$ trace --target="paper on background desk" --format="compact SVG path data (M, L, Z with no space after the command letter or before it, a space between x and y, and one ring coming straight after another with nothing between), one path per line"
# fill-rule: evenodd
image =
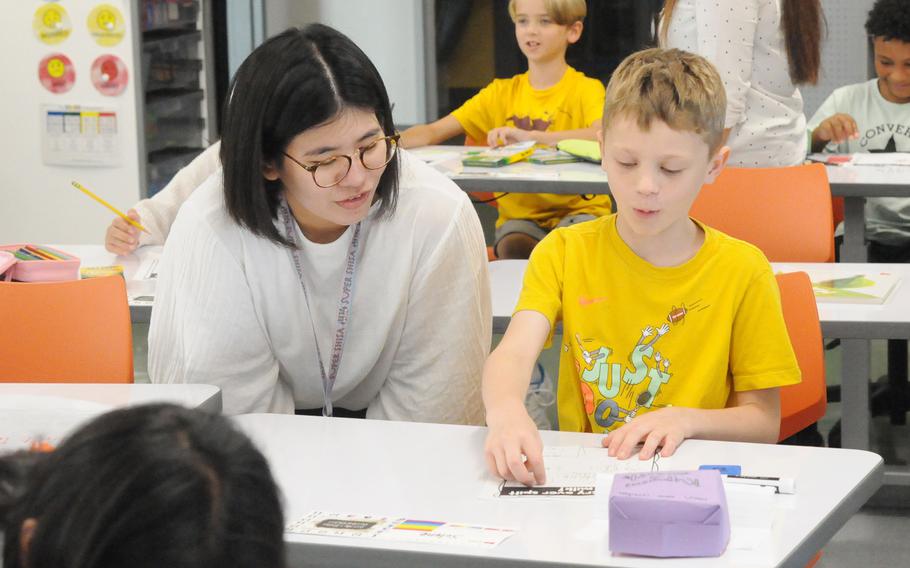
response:
M528 487L518 482L497 480L484 483L484 496L513 498L568 497L585 497L594 496L598 475L631 472L645 472L672 469L673 458L659 458L652 460L641 460L635 457L625 460L609 457L607 449L598 447L566 446L544 446L543 456L547 480L544 486Z
M330 513L319 511L313 511L301 519L288 525L285 530L289 533L318 536L348 537L389 541L400 541L489 548L494 547L516 532L515 529L490 527L461 523L343 513Z
M452 160L460 160L462 152L458 150L450 150L442 148L428 147L423 148L416 148L409 150L411 154L428 164L433 165Z
M132 278L127 281L129 304L135 306L152 306L154 303L155 293L155 289L158 277L158 268L161 254L160 251L147 252Z
M881 153L858 153L854 154L849 165L860 166L910 166L910 153L893 153L889 152Z

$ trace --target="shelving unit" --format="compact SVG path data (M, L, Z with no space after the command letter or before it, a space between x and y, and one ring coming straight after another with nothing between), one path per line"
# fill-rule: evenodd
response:
M144 117L139 126L140 169L143 182L142 194L150 198L166 185L177 171L187 164L215 138L215 102L212 94L214 82L211 41L210 30L211 0L134 0L141 36L141 44L138 50L140 77L139 115Z

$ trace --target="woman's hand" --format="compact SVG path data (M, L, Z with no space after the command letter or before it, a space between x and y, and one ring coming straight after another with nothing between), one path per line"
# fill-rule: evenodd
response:
M119 255L127 255L133 252L139 245L139 230L119 217L115 217L106 232L105 241L105 248L110 252ZM140 222L140 216L133 208L127 212L127 216L137 222Z

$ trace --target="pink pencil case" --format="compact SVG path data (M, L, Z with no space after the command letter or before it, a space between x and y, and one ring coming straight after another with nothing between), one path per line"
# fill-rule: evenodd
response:
M54 248L42 245L12 244L8 245L0 245L0 250L5 252L0 259L0 278L7 280L11 279L15 281L28 282L62 281L79 279L80 260L73 255ZM60 260L39 259L31 260L26 260L16 257L15 253L27 246L35 246L60 258ZM12 255L12 263L8 257Z

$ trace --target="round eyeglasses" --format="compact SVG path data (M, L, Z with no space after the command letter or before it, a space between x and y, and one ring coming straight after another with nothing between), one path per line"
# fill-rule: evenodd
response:
M359 155L359 160L366 170L378 170L384 168L393 158L397 150L400 133L391 135L376 139L349 155L336 155L312 164L304 164L285 152L284 155L311 174L316 185L323 188L329 188L338 184L346 177L352 165L354 155Z

